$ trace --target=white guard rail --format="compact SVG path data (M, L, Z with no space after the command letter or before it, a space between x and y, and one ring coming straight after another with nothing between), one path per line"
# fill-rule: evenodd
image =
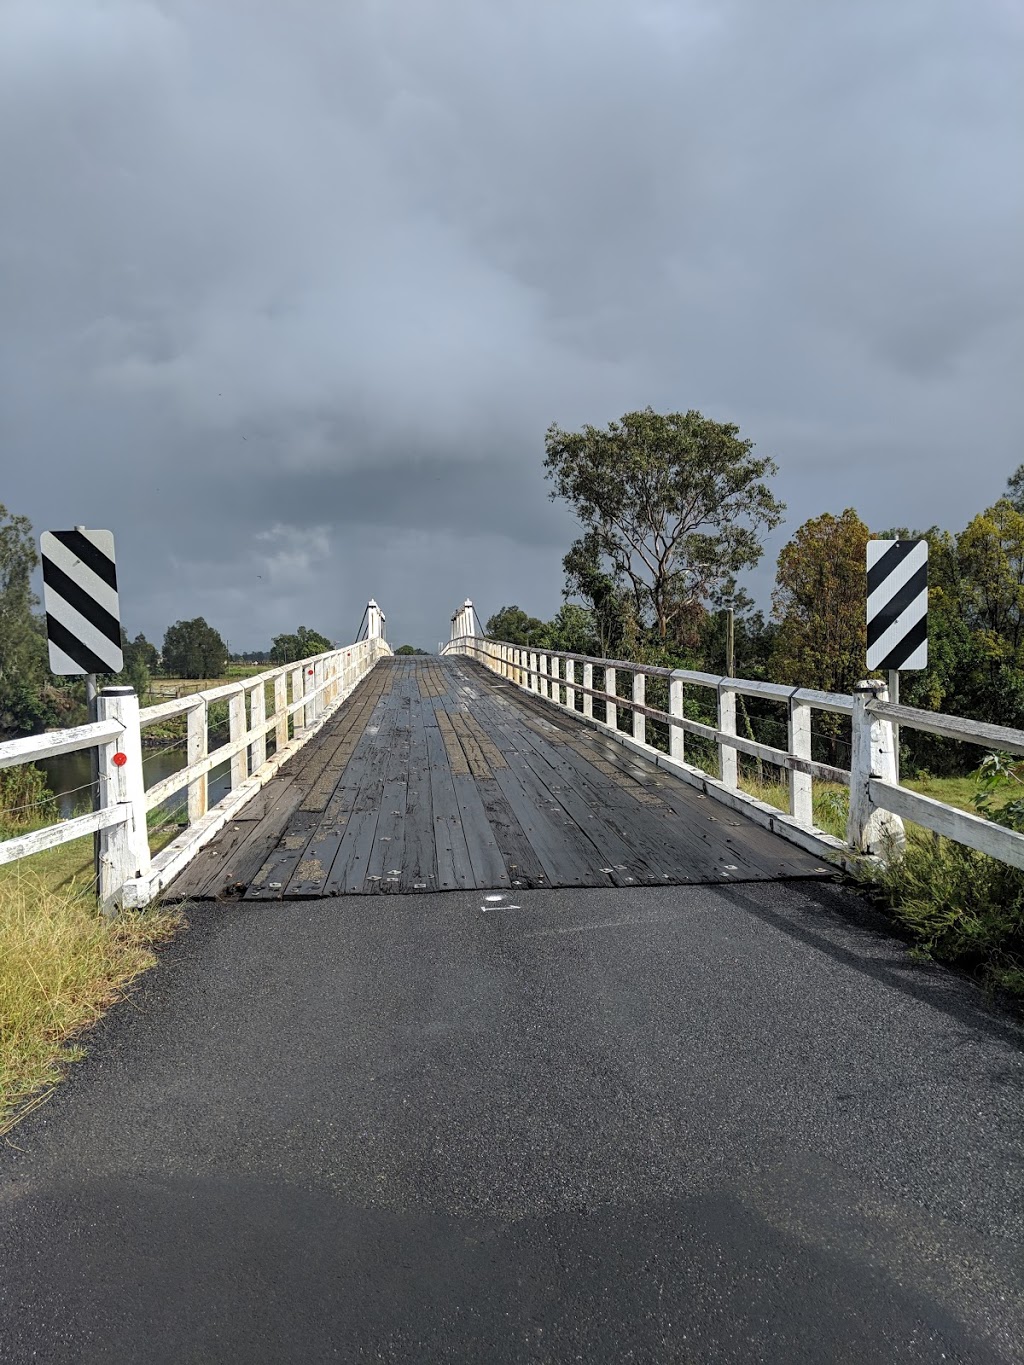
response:
M1016 755L1024 755L1024 731L891 704L883 681L864 680L848 695L513 645L473 635L456 638L441 647L441 653L467 655L529 692L566 709L729 806L823 858L852 870L866 860L881 860L904 845L904 819L1024 870L1024 835L908 789L897 781L893 726L898 725ZM736 731L736 696L768 698L787 707L788 747L783 749L740 737ZM837 768L811 759L811 715L814 710L849 715L852 721L851 769ZM738 784L737 753L747 754L789 772L789 814L743 792ZM813 825L812 779L843 783L851 789L845 843ZM706 725L683 715L687 688L707 689L717 694L717 725ZM718 748L719 778L685 761L686 733L714 742ZM668 680L669 711L646 706L645 690L648 677ZM668 754L648 743L648 721L660 722L668 727ZM632 713L631 733L618 730L619 709ZM630 675L630 697L619 695L619 674ZM602 674L603 688L593 687L594 669ZM595 698L605 715L594 717Z
M99 750L99 810L0 842L0 865L96 832L101 832L98 901L107 913L148 904L308 739L314 735L380 658L393 652L379 635L241 680L141 709L132 688L103 688L97 699L99 719L91 724L0 743L0 769L97 746ZM143 784L142 733L157 722L182 716L186 719L186 765L148 789ZM188 824L184 832L154 857L150 852L146 813L186 787ZM228 742L209 749L209 706L218 701L228 702ZM210 770L230 760L230 783L228 793L211 808L207 802ZM266 757L270 734L274 742L274 755ZM267 691L273 688L273 701L268 713Z

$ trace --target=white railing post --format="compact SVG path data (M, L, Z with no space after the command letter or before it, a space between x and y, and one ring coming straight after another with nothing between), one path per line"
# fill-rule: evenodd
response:
M644 743L647 741L647 718L642 713L634 711L632 717L632 732L634 740ZM644 705L646 693L645 684L645 676L641 671L633 674L632 685L632 699L635 704Z
M810 761L811 757L811 707L807 703L791 698L789 704L789 749L793 756ZM789 773L789 813L800 823L809 827L813 825L812 779L810 774L791 769Z
M187 711L186 762L190 766L208 756L208 703L201 697L198 703ZM194 824L208 812L208 773L204 773L188 784L187 810L189 825Z
M538 667L538 654L532 650L528 652L528 662L527 685L528 690L537 691L538 682L536 671Z
M238 691L228 699L229 721L229 741L232 745L243 739L247 733L246 720L245 691L240 683ZM233 753L230 760L230 786L233 791L244 782L248 776L246 748L240 747L237 752Z
M896 769L892 724L885 719L872 716L866 709L869 702L875 699L888 701L888 689L884 683L865 679L854 685L853 696L851 773L847 841L855 851L883 857L889 852L901 849L906 842L902 818L872 805L869 781L873 777L896 783Z
M607 698L613 698L617 695L616 690L616 668L605 668L605 690ZM618 708L610 699L606 704L606 723L610 729L618 730Z
M324 698L322 687L324 680L323 669L324 665L322 659L316 659L313 666L313 688L314 692L313 703L313 714L314 720L319 718L324 708Z
M147 825L147 812L143 772L138 699L131 687L110 687L99 691L96 700L98 721L115 720L125 727L119 738L99 746L100 799L102 808L124 805L128 807L127 821L100 831L100 840L98 896L103 913L111 915L120 908L120 891L126 882L148 874L151 865Z
M264 684L261 680L260 685L249 690L250 706L250 730L255 732L266 719L265 708L265 691ZM254 735L250 749L251 772L255 772L266 762L266 734Z
M565 704L568 709L575 711L576 707L575 672L575 661L566 659L565 662L565 677L566 681L565 694L566 692Z
M669 682L669 715L681 718L684 716L684 679L682 670L674 670ZM683 762L685 753L685 732L680 726L669 725L669 756Z
M277 721L275 732L277 751L282 750L288 742L287 695L287 674L282 671L274 680L274 711Z
M524 656L525 652L521 647L516 650L517 668L517 682L519 686L526 686L526 676L524 665Z
M583 677L582 684L584 689L593 689L593 665L587 661L583 666ZM585 690L583 694L583 716L593 718L593 697L590 690Z
M552 687L550 678L551 662L550 656L541 653L540 660L540 696L550 698L552 694Z
M720 682L718 689L718 730L725 736L736 736L736 692L731 688L724 687ZM738 784L737 750L723 740L718 741L719 768L719 780L729 789L736 789Z
M312 694L314 682L314 671L311 665L307 664L301 669L302 685L302 692L305 703L302 711L304 728L312 725L315 719L314 701Z

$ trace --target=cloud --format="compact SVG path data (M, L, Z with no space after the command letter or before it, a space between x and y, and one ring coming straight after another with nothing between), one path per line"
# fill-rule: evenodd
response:
M451 0L253 5L247 0L9 0L0 13L0 152L5 168L5 217L0 233L0 397L6 502L42 528L83 523L115 529L128 623L154 633L197 610L249 645L322 614L358 616L372 594L419 644L435 643L457 601L478 591L546 615L557 608L571 520L547 501L541 466L546 425L600 424L644 404L733 420L781 465L776 490L790 508L785 537L806 517L854 504L871 525L959 523L996 496L1019 459L1022 300L1019 58L1024 32L1017 8L997 0L807 5L746 0L558 0Z

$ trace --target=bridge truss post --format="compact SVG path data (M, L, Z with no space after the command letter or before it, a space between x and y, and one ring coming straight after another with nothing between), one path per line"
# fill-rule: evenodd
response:
M873 777L896 784L895 749L892 722L872 715L865 709L870 701L888 702L888 689L884 683L866 679L854 685L852 717L850 791L847 842L855 850L884 858L892 849L901 848L906 841L902 818L876 806L871 801L870 782Z
M719 683L718 690L718 729L724 736L736 736L736 694L734 690ZM719 779L729 789L736 790L738 786L737 749L721 739L718 743L719 769Z
M642 712L634 711L632 717L632 731L634 740L646 744L647 740L647 719ZM632 702L641 706L645 704L646 688L645 689L646 677L642 672L637 672L633 675L632 684Z
M274 714L277 719L275 732L276 746L277 751L282 750L289 740L287 709L288 702L287 681L287 674L283 673L274 678Z
M245 690L240 683L237 692L228 697L229 744L238 746L232 754L230 760L230 789L235 790L246 780L248 773L246 749L240 746L247 732Z
M302 695L303 677L303 669L297 668L291 671L291 700L293 705L299 702ZM292 724L293 736L302 728L304 721L300 708L292 712Z
M324 680L324 660L316 659L313 666L313 714L314 722L318 719L324 708L324 697L322 687Z
M96 697L97 721L117 721L124 727L118 738L99 746L100 804L102 809L121 806L127 807L125 820L100 831L99 879L98 892L103 914L112 915L120 908L120 892L126 882L148 874L151 864L147 824L147 809L143 774L139 702L131 687L103 688Z
M669 687L669 716L684 718L684 678L681 670L675 670L670 678ZM669 756L683 762L685 750L685 733L682 727L669 725Z
M811 708L808 704L791 698L789 704L789 749L794 756L809 762L811 758ZM789 775L789 813L802 824L809 826L813 825L812 780L810 773L791 769Z
M198 763L208 755L208 705L204 697L187 711L186 761L188 766ZM193 824L207 814L208 804L208 773L202 773L188 784L187 811L189 824Z
M266 719L265 696L264 684L261 682L258 686L250 688L249 695L250 730L258 731ZM250 756L250 771L255 772L266 760L266 738L264 733L254 734L249 750Z

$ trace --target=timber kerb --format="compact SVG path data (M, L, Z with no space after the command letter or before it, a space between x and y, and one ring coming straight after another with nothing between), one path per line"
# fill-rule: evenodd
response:
M873 680L859 682L852 695L836 693L499 642L479 635L461 635L443 645L440 652L466 654L534 696L575 713L578 718L784 837L851 871L885 859L905 844L904 819L1024 870L1024 835L904 787L897 778L893 726L898 725L1004 752L1024 756L1024 731L891 703L884 683ZM762 697L787 706L787 748L756 742L736 733L736 696ZM852 767L846 769L811 759L811 713L816 710L852 717ZM741 790L736 759L741 752L788 773L789 809L787 814ZM812 781L838 782L851 789L845 842L818 828L813 822ZM718 724L709 725L684 715L685 691L691 686L715 692ZM715 777L685 759L687 734L712 742L718 749L719 775ZM670 698L668 711L646 704L645 679L666 679ZM668 727L668 753L649 743L647 726L652 720ZM631 696L619 695L618 673L632 677ZM632 713L631 731L619 730L619 709ZM603 674L604 687L593 687L595 668ZM593 715L595 698L604 706L604 717Z
M0 842L1 865L94 833L100 833L98 897L106 912L148 904L180 870L319 729L381 658L393 652L380 632L384 617L378 607L379 629L359 641L238 680L141 709L132 688L104 688L97 697L98 721L0 744L0 769L96 747L99 751L98 809ZM181 717L185 719L186 764L179 770L146 789L143 776L142 734L153 725ZM187 828L157 855L151 857L147 814L174 794L187 789ZM210 705L227 701L227 742L210 748ZM209 801L209 772L228 762L230 787L212 807ZM275 752L268 758L268 737L272 734ZM268 715L266 694L271 688L273 701Z

